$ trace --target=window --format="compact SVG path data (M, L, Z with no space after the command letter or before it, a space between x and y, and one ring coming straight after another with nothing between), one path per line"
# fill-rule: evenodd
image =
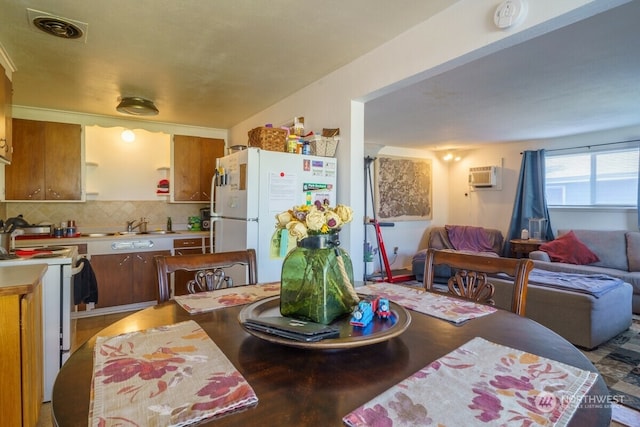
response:
M636 206L637 202L639 158L639 148L626 146L622 148L596 151L592 149L566 154L560 153L547 153L545 157L546 179L546 189L547 205L555 206Z

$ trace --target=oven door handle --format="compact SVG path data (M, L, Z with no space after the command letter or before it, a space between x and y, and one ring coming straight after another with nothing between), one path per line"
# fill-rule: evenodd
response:
M71 276L77 275L77 274L81 272L84 267L84 263L80 263L77 267L72 267L71 270Z

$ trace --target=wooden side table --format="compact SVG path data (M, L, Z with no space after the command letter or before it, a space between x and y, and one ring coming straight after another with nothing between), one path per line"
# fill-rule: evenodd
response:
M509 241L511 245L511 256L517 258L528 257L529 253L539 249L540 245L546 243L546 240L530 239L512 239Z

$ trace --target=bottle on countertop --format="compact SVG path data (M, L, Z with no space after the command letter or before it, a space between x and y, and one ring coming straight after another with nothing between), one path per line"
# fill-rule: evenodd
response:
M529 233L527 229L525 228L526 229L522 229L521 234L521 239L524 240L528 240L529 238Z
M172 221L171 217L169 217L167 218L166 231L172 231Z

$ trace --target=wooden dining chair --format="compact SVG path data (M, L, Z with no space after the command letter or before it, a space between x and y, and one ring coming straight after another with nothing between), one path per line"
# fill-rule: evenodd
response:
M446 293L459 297L477 302L494 305L493 297L495 292L494 285L490 283L491 275L496 275L503 272L509 277L502 275L498 279L513 281L513 287L511 311L521 316L525 315L527 289L529 272L533 269L533 261L526 258L520 259L485 256L462 253L453 251L429 249L425 260L424 283L425 291ZM436 266L449 266L452 274L447 283L448 291L443 292L434 287L434 279Z
M247 250L201 254L194 254L170 256L159 255L155 257L157 271L158 287L157 302L161 303L171 299L170 284L170 274L181 271L193 272L194 277L187 282L187 292L193 293L229 287L236 285L250 285L257 284L257 268L256 253L254 249ZM234 266L247 266L247 283L236 284L225 271Z

